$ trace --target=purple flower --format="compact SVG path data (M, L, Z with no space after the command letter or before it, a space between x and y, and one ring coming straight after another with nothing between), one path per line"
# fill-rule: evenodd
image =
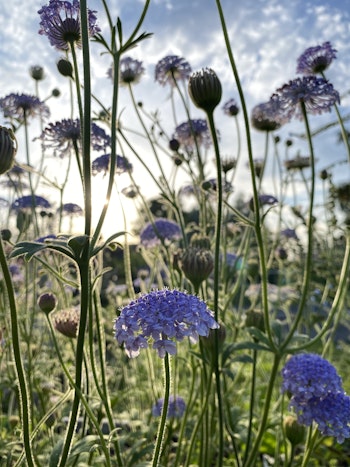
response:
M13 210L18 211L22 209L29 209L33 207L41 207L46 209L51 207L50 203L44 198L40 196L34 195L29 195L19 198L12 203L11 208Z
M303 117L301 106L301 102L305 105L306 111L312 114L319 114L330 111L333 105L340 102L339 94L327 80L313 76L306 76L292 80L277 90L275 94L271 97L271 101L278 102L280 109L280 118L285 119L290 119L294 116L300 119Z
M54 150L54 155L62 158L72 151L73 149L78 150L81 143L80 123L79 119L64 119L55 123L50 123L44 130L38 139L41 140L44 148L49 148ZM110 146L110 138L103 129L96 124L94 122L91 126L91 144L93 149L97 151L104 150Z
M181 418L186 410L186 404L183 398L179 396L170 395L169 399L167 415L168 418ZM164 403L164 398L159 398L152 409L152 415L155 417L160 417L161 415Z
M195 140L198 145L202 145L207 148L211 145L212 142L210 132L208 128L207 121L204 119L192 119L177 126L174 133L173 138L178 140L185 148L189 150L195 146Z
M294 400L291 404L298 416L298 422L309 427L313 421L318 424L318 429L322 435L336 437L338 442L342 443L345 438L350 438L350 397L343 392L329 393L325 398L321 399L315 397L308 401L308 403L304 405L297 404Z
M102 172L106 174L109 169L110 161L110 154L105 154L95 159L92 163L92 174L95 175ZM126 157L118 155L116 157L116 164L115 171L118 175L132 170L132 164L128 161Z
M24 120L25 118L39 116L43 118L48 118L50 114L49 107L43 103L40 99L35 96L24 94L12 93L0 99L0 107L4 114L4 118L16 118L20 120Z
M62 205L62 213L69 215L82 215L83 213L83 212L82 208L78 205L74 203L66 203ZM58 211L60 210L59 208Z
M163 86L167 84L175 88L175 82L180 80L184 81L188 79L192 71L191 67L187 61L183 58L175 55L171 55L165 57L158 62L155 68L155 80Z
M49 0L49 5L42 7L38 12L41 20L40 25L39 34L47 36L51 45L60 50L66 51L74 44L81 48L80 8L80 4L78 0L73 0L72 3L66 0ZM101 30L97 25L96 11L88 10L88 27L89 35L92 36Z
M122 309L114 324L115 336L120 345L124 343L127 355L131 358L138 357L140 349L148 346L149 341L153 341L153 346L158 352L159 357L163 358L167 352L171 354L176 354L176 341L181 341L187 336L192 343L198 342L199 336L208 336L210 329L217 329L219 326L214 319L212 313L204 302L197 297L177 290L162 289L142 295L137 299L132 301Z
M298 237L296 233L295 229L287 228L280 232L280 235L288 239L293 239L298 240Z
M130 57L125 57L120 60L119 67L120 84L123 85L137 84L140 80L145 70L141 61L139 61ZM107 74L113 81L114 78L114 74L112 66L108 71Z
M298 58L297 65L297 72L306 75L311 75L315 74L322 73L328 68L334 59L336 59L336 54L337 50L332 47L331 43L327 41L320 45L312 47L306 49L302 55Z
M283 392L289 392L296 401L304 403L313 398L317 398L322 399L331 393L343 392L342 387L342 381L333 365L319 355L310 353L311 354L297 354L292 356L286 363L281 373L283 378L282 389Z
M280 107L276 98L274 101L271 100L267 102L256 105L252 110L251 115L251 120L252 126L256 129L260 131L274 131L280 128L281 124L286 122L281 119L280 111Z
M227 116L235 116L239 113L239 109L235 99L232 98L226 102L222 108L224 112Z
M152 223L148 223L143 229L140 234L140 239L141 243L144 247L149 248L160 245L164 242L171 242L180 239L182 236L181 228L177 223L171 220L163 218L159 218Z

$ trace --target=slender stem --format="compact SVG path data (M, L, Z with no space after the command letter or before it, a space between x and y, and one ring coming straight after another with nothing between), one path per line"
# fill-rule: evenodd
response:
M19 330L17 316L17 311L14 290L3 246L2 240L0 235L0 263L7 292L9 303L11 326L12 345L14 356L19 388L19 399L22 428L22 435L27 465L30 467L34 467L35 465L31 444L30 431L30 403L28 393L27 383L21 355Z
M163 404L161 417L158 429L155 448L154 450L152 462L152 467L157 467L159 464L159 460L162 453L162 449L164 437L167 416L169 403L170 390L171 382L170 360L168 352L166 353L164 359L164 400Z

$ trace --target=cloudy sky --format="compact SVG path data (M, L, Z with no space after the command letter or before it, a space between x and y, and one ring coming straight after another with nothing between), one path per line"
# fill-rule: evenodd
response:
M231 42L249 109L259 103L267 101L276 88L296 77L296 60L306 48L329 40L338 51L338 56L326 75L342 96L350 90L350 0L221 0ZM151 111L159 110L163 125L171 132L169 90L154 83L154 68L157 62L166 55L175 54L185 57L195 71L207 65L215 70L223 85L223 103L232 97L238 99L236 87L229 65L219 21L215 0L152 0L142 31L153 32L153 36L129 53L132 57L143 61L146 71L141 83L135 87L136 98L143 102L145 108ZM37 12L46 2L39 0L12 0L3 4L0 14L1 26L0 31L1 97L13 92L34 93L34 82L29 78L28 68L33 65L42 65L46 72L46 78L40 90L40 95L43 99L56 87L60 88L62 95L57 101L49 100L54 120L67 118L68 86L56 70L56 63L61 54L50 46L47 38L38 34L39 18ZM91 44L93 86L94 94L108 106L111 86L106 74L110 61L97 44ZM343 160L347 157L343 146L337 143L337 129L316 137L315 144L319 170ZM109 0L112 18L121 17L125 36L133 29L144 2L137 0ZM232 129L228 129L228 119L219 108L216 117L222 138L222 152L228 156L232 151ZM120 105L128 125L132 124L133 115L127 90L120 90ZM97 10L102 34L108 36L107 23L101 0L91 0L88 4L91 9ZM244 162L245 154L243 149L241 171L236 179L237 191L244 192L249 175ZM303 132L303 125L298 121L283 128L279 133L282 139L288 138L291 134ZM253 132L255 157L262 157L264 139L262 135ZM316 129L335 118L334 114L311 118L312 129ZM335 171L337 179L341 182L349 181L350 173L342 163ZM294 150L306 155L307 149L305 141L297 138ZM346 95L342 100L341 112L345 115L350 112L350 99ZM205 117L197 110L193 110L193 118ZM0 124L4 123L0 115Z

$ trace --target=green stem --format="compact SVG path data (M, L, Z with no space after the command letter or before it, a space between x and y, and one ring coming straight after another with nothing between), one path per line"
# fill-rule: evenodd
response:
M17 316L17 312L15 296L10 273L4 251L2 240L0 235L0 263L7 292L9 303L11 326L12 345L19 388L19 400L22 428L22 435L27 465L29 467L34 467L35 465L31 444L30 431L30 405L26 378L21 355L19 330Z
M152 462L152 467L157 467L159 464L159 460L162 452L162 448L167 417L169 402L170 390L171 382L170 361L169 355L170 354L166 353L164 359L164 400L163 404L161 417L158 429L155 448L154 450Z

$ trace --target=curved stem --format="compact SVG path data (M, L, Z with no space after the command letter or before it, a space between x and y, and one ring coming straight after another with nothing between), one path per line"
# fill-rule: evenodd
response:
M15 362L16 371L18 379L20 412L22 425L22 435L26 458L27 465L30 467L34 467L35 465L31 444L30 431L30 405L26 378L21 355L19 330L17 316L17 311L14 291L10 273L4 251L2 240L0 235L0 265L1 267L9 301L11 327L12 345Z

